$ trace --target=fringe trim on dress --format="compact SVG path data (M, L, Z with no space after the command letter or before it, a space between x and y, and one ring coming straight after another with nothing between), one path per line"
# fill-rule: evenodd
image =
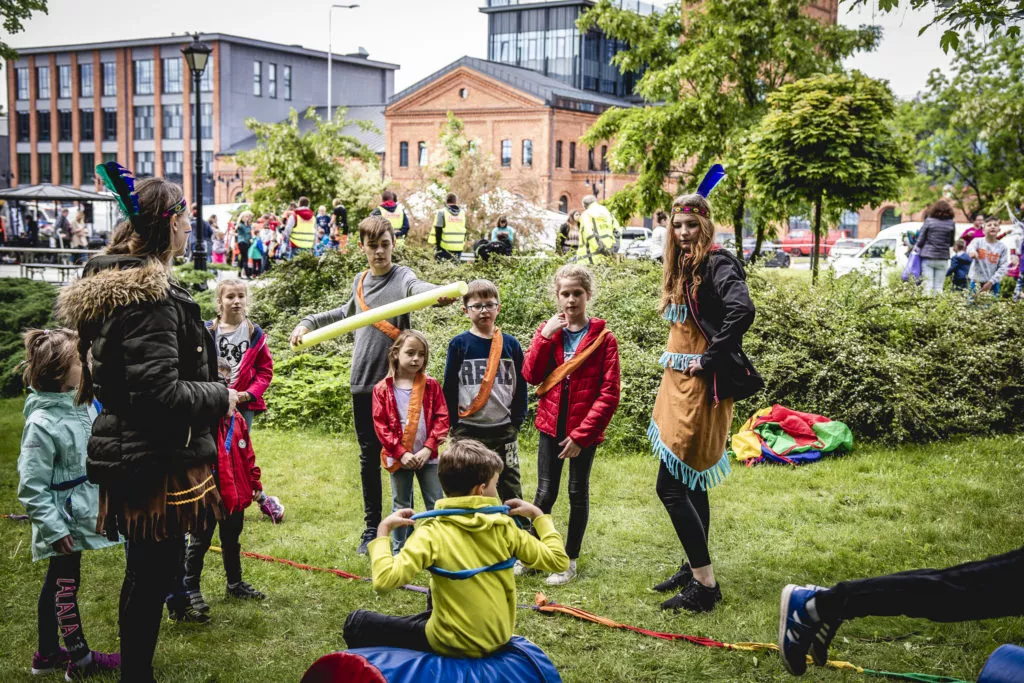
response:
M677 323L681 324L685 322L688 314L687 306L684 304L669 304L661 315L664 319L672 323Z
M692 360L701 358L701 354L671 353L666 351L661 356L658 363L664 368L670 368L674 370L681 371L686 370Z
M691 489L709 490L722 481L726 475L731 472L727 451L717 463L707 470L699 472L683 462L662 442L658 426L652 418L647 433L652 445L652 454L660 459L675 478L685 484Z

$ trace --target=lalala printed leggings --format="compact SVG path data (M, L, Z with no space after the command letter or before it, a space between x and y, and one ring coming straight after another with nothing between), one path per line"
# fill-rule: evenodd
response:
M58 652L61 637L73 661L78 660L86 656L90 651L83 631L77 598L77 594L80 584L80 571L81 553L77 552L68 555L58 555L49 559L49 565L38 602L38 652L47 658Z

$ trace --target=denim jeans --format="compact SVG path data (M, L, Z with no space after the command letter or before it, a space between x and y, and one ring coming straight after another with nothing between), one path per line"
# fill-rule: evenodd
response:
M391 474L391 483L393 495L393 512L402 508L414 508L414 480L418 480L425 510L432 510L436 501L444 496L438 476L438 467L435 463L425 465L419 470L400 469ZM402 548L411 532L411 527L398 527L392 531L392 550L396 553Z
M945 280L945 276L949 263L948 259L922 259L921 264L921 282L923 292L927 294L937 294L942 292Z

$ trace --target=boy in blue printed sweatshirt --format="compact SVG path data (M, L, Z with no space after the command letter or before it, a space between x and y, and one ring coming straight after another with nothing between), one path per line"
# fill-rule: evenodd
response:
M497 287L489 280L476 280L469 283L467 292L463 299L464 311L473 325L470 330L455 337L449 342L443 386L443 390L448 407L453 437L475 439L497 453L505 463L497 487L501 501L522 497L518 452L518 432L526 416L527 404L527 386L522 376L524 352L515 337L501 332L494 324L501 308Z

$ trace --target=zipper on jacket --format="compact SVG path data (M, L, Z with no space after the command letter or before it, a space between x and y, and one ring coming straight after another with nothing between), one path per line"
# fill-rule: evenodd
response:
M699 309L695 306L691 300L689 288L684 287L688 306L692 308L694 312L693 319L705 340L709 347L711 343L699 322L698 315ZM712 371L713 387L713 397L714 405L716 406L720 403L717 391L717 371ZM694 297L695 302L696 297Z

